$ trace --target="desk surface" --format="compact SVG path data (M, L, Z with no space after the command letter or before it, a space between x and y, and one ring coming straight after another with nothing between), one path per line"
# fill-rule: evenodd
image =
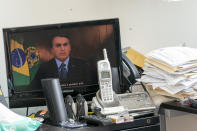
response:
M184 112L197 114L197 109L195 108L193 108L188 105L181 104L180 102L176 101L170 101L172 102L167 102L163 103L160 105L160 109L169 109L173 110L182 111Z
M110 125L108 126L104 126L90 127L80 128L72 129L72 131L103 131L119 130L128 129L132 129L132 131L146 131L159 131L160 129L159 117L157 116L151 116L153 117L149 117L137 119L132 122L128 122L124 123ZM44 124L36 131L70 131L70 129L63 128L50 125ZM139 129L140 127L140 130Z

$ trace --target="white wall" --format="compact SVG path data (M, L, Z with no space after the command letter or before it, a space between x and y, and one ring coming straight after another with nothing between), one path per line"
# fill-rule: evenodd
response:
M7 95L7 86L4 50L4 45L3 41L2 28L13 27L36 25L59 23L78 21L101 19L118 17L120 20L120 29L121 33L122 47L130 46L139 51L143 53L146 53L154 49L167 46L172 46L181 45L186 42L186 46L197 47L197 37L194 36L197 34L197 14L195 13L197 10L197 0L183 0L179 2L168 2L168 0L85 0L81 1L77 0L58 0L54 1L44 0L0 0L0 43L0 60L2 63L0 66L1 71L0 76L0 84L3 88L3 90Z

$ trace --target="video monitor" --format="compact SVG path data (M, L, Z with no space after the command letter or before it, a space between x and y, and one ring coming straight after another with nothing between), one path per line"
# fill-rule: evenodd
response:
M91 99L99 88L97 74L97 61L104 59L103 54L103 49L106 48L111 67L120 70L121 64L121 49L120 44L119 19L104 19L106 20L87 21L83 22L67 23L26 27L9 28L3 29L5 47L7 70L7 74L8 80L12 83L8 84L14 86L9 86L9 101L10 107L24 107L45 105L42 89L41 82L40 80L46 78L60 78L61 88L64 96L70 94L74 96L79 93L83 95L86 99ZM66 72L66 75L62 75L62 71Z

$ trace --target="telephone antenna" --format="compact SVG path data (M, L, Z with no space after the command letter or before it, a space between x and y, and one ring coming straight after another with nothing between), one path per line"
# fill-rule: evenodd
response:
M105 61L106 60L108 60L107 53L106 49L104 47L103 52Z

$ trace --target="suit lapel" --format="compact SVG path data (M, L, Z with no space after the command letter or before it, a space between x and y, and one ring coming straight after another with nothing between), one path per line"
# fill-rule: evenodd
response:
M59 77L57 64L56 63L55 59L52 59L49 64L48 67L49 65L51 70L49 71L56 76Z

